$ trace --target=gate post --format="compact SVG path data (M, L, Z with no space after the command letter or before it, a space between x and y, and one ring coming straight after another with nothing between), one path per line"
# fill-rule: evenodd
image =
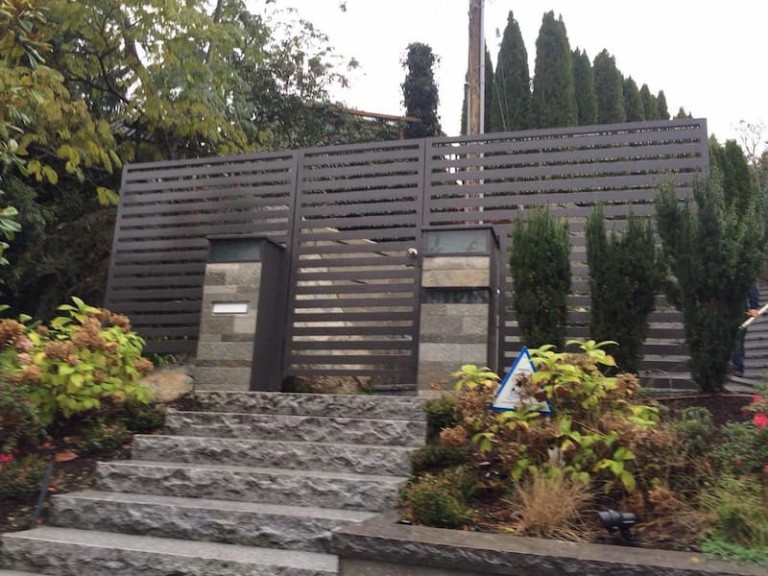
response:
M425 229L423 236L424 254L422 263L418 377L419 392L425 392L433 381L447 378L463 364L475 364L497 370L499 338L499 284L500 256L499 241L492 227L479 227Z
M286 304L287 280L285 249L267 238L239 236L209 236L210 248L204 282L199 336L195 372L195 387L199 389L280 391L282 374L281 356L285 331L284 314Z

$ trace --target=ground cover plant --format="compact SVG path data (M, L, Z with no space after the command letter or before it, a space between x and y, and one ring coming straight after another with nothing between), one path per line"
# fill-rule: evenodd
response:
M569 343L576 352L557 352L549 345L530 352L537 371L523 383L524 395L551 404L552 415L539 414L538 409L525 403L512 412L488 410L498 387L498 375L471 365L457 372L450 419L445 398L429 402L426 409L440 416L442 428L435 442L422 449L413 459L414 476L401 495L401 512L407 520L425 525L594 542L623 540L619 534L610 535L598 520L598 511L615 510L635 514L639 520L625 544L683 550L703 551L731 558L768 563L768 403L765 390L741 401L747 406L742 420L718 427L707 409L698 406L666 405L641 394L637 376L625 373L611 374L615 363L602 344L591 341Z

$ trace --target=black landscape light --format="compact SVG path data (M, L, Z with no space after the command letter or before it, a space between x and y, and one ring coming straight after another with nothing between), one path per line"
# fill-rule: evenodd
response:
M618 530L623 540L627 541L631 541L632 537L630 533L630 528L638 522L637 516L633 513L616 511L609 508L609 510L597 512L601 523L611 534Z

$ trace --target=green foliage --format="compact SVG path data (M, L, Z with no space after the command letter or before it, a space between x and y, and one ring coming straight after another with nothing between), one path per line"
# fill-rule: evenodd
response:
M669 120L670 115L667 104L666 97L663 91L659 91L656 98L657 106L657 118L663 120Z
M615 58L609 54L607 50L603 50L595 57L593 65L598 106L598 123L602 124L621 123L626 121L626 114L624 106L622 75L616 67Z
M647 119L644 111L642 98L636 83L630 75L623 82L624 105L627 122L639 122Z
M536 59L532 98L532 113L533 125L539 128L574 126L578 124L578 115L575 91L572 56L565 26L561 17L555 19L554 12L550 11L544 14L536 45Z
M467 472L460 468L443 471L436 475L427 474L421 477L418 482L407 485L400 500L407 506L406 514L410 520L418 524L443 528L456 528L461 526L467 519L469 511L466 502L467 498L466 492L471 490L471 483L467 478Z
M417 117L421 121L408 123L405 130L406 138L420 138L441 135L441 129L438 114L439 94L437 85L434 78L434 68L438 61L430 46L422 43L411 43L408 47L408 51L403 66L407 71L406 77L402 85L403 101L406 111L406 115Z
M466 463L468 458L466 451L460 447L436 443L432 443L422 447L412 454L411 459L412 470L414 474L421 475L425 473L434 472L447 468L456 467Z
M524 343L530 347L539 347L549 342L561 348L564 342L567 314L567 297L570 290L571 273L570 266L570 245L567 222L557 222L547 211L535 210L529 212L526 218L520 217L513 226L510 256L510 268L514 293L512 298L513 308L522 333Z
M585 50L579 50L577 47L572 54L575 96L578 114L578 125L593 125L597 123L598 114L597 107L597 98L595 86L594 75L591 62Z
M531 126L531 81L528 64L528 55L523 40L519 25L510 11L497 58L494 89L494 98L491 113L491 122L488 131L494 132L524 130Z
M720 175L715 171L709 178L695 182L693 200L679 201L673 186L664 187L657 198L656 205L657 226L669 272L676 280L669 290L669 296L682 311L686 338L691 357L690 364L693 380L702 391L721 391L724 386L731 354L736 343L738 328L744 317L745 301L748 288L755 279L765 258L768 241L768 225L765 219L765 197L754 194L744 203L735 201L738 191L723 189Z
M638 372L642 357L642 347L649 329L649 316L654 308L655 296L662 284L661 267L650 221L629 215L624 233L620 235L615 232L606 234L603 207L599 204L594 210L587 223L587 253L590 277L591 304L590 309L590 335L598 341L611 340L618 342L619 346L613 354L620 369L627 372Z
M14 458L9 462L0 462L0 500L29 497L39 492L41 483L45 473L46 462L42 457L30 455Z
M644 118L649 121L659 119L658 104L655 96L651 93L647 84L643 84L640 90L640 95L643 111Z
M427 416L427 435L428 439L432 439L437 438L442 430L456 424L454 415L455 401L451 396L444 394L439 397L427 400L422 406Z
M725 476L720 478L714 493L703 503L717 515L717 522L710 541L710 550L718 542L745 547L761 554L763 559L768 558L768 493L768 487L749 478Z
M671 426L679 436L683 442L684 450L687 455L694 457L698 457L711 448L713 439L714 429L711 412L707 409L702 407L689 407L682 411L679 416L672 421Z
M125 425L121 422L113 422L97 421L83 431L78 448L78 452L83 455L106 454L111 454L122 447L130 438L130 434Z
M711 457L716 470L723 474L737 476L747 474L761 474L768 463L768 429L755 426L752 422L732 422L723 426L720 431L720 440L711 451Z
M751 563L763 566L768 566L768 548L758 549L748 546L733 543L715 534L707 537L702 543L701 549L706 554L719 557L728 560L745 563Z
M41 325L34 327L11 320L0 321L0 367L15 382L22 382L27 386L30 401L37 411L42 424L47 427L59 419L67 419L76 414L96 410L105 405L118 405L127 401L148 402L148 392L140 383L141 376L152 368L151 363L141 357L144 341L130 329L130 324L126 317L86 305L81 299L73 298L73 304L58 307L63 314L53 319L48 326Z
M0 454L9 454L16 450L32 450L37 449L46 436L36 410L29 400L29 391L26 385L15 382L5 373L0 373Z
M140 402L133 401L126 402L120 406L115 415L125 426L130 432L141 434L148 434L164 428L166 416L166 409L164 406L152 404L144 404Z

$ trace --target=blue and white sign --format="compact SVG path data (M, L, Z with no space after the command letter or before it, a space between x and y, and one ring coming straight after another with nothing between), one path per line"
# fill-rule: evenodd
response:
M549 414L553 411L547 401L538 401L525 395L522 389L521 382L529 377L536 371L527 348L523 346L510 369L502 380L491 408L500 411L514 410L523 405L530 405L542 413Z

